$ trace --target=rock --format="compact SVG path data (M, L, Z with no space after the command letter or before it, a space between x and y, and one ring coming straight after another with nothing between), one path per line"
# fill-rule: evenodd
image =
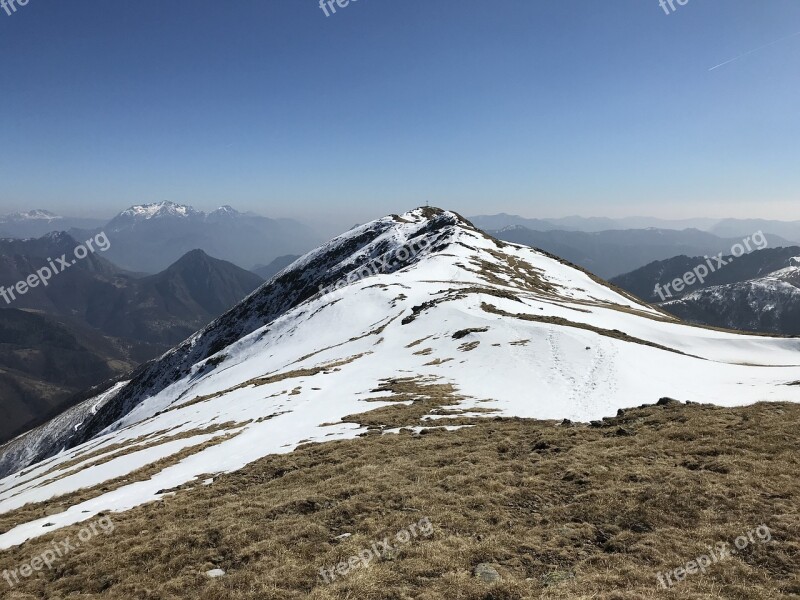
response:
M657 403L657 406L667 406L671 405L680 404L681 403L677 400L668 397L664 397L660 399L659 399Z
M476 566L473 572L474 576L485 583L492 583L500 580L500 576L496 569L490 563L481 563Z
M487 326L482 328L473 328L465 329L455 332L452 336L453 339L461 339L472 333L480 333L487 332L489 328Z
M205 575L210 578L218 578L226 575L226 572L222 569L216 568L218 569L213 569L206 572Z
M632 434L631 432L621 427L620 427L615 432L617 436L631 436Z

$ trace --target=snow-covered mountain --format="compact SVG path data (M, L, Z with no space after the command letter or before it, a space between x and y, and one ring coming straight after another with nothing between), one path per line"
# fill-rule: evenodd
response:
M250 213L241 213L229 206L223 206L209 213L198 210L190 206L168 202L131 206L117 215L103 229L112 243L107 255L111 260L126 269L148 273L160 272L192 249L202 249L208 254L233 263L248 270L257 264L265 264L279 256L305 253L321 241L313 231L298 222L287 219L271 219Z
M0 223L8 222L41 220L52 221L63 219L62 217L43 209L35 209L25 212L11 213L11 214L0 216Z
M707 264L707 258L682 256L652 263L625 275L611 279L611 283L649 302L656 303L666 311L688 321L703 325L748 331L800 336L800 246L759 249L739 257L723 256L724 268L717 268L701 281L697 277L680 292L664 289L665 285L690 273L699 265Z
M108 231L113 232L119 231L153 219L169 219L173 218L204 221L207 215L203 212L188 206L165 201L164 202L133 206L119 213L107 226Z
M67 218L42 209L34 209L29 211L0 215L0 238L22 238L39 237L56 230L68 230L74 228L81 228L90 229L101 225L102 221L95 219Z
M665 310L686 320L707 325L747 331L778 333L786 335L800 335L800 256L792 259L794 264L760 277L741 282L704 288L690 293L679 299L666 302L661 305Z
M800 340L739 335L689 326L553 256L489 237L454 213L429 207L359 226L295 261L228 313L156 361L140 369L130 381L6 447L0 463L8 475L0 481L0 513L45 500L64 510L25 522L0 535L0 549L109 511L122 511L158 498L190 482L212 483L215 473L237 470L268 454L289 452L302 443L350 438L367 432L392 434L392 406L419 406L418 428L452 424L451 419L510 416L589 421L665 397L729 405L777 400L800 401L800 352Z
M218 223L224 221L258 219L267 219L251 213L242 213L227 205L222 206L215 210L207 213L189 206L166 201L133 206L121 212L109 222L106 228L108 232L116 232L123 231L128 228L140 226L150 221L160 221L206 223Z

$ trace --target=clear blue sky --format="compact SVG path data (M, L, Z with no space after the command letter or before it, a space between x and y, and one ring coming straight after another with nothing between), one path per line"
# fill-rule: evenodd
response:
M668 16L655 0L358 0L327 18L314 0L140 0L33 0L10 16L0 9L0 146L0 212L41 207L68 214L110 215L134 203L171 200L207 209L226 204L272 216L319 216L348 223L429 202L468 214L505 211L541 217L566 215L749 216L800 219L800 35L788 38L710 72L712 66L800 31L800 3L795 0L691 0Z

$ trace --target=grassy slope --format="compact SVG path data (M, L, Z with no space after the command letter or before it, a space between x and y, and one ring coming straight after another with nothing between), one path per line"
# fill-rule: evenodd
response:
M80 598L169 599L222 599L495 600L533 598L616 599L664 598L753 599L800 598L800 459L796 450L800 405L764 404L735 410L696 405L669 405L631 410L601 426L567 425L541 421L488 419L471 428L449 433L370 435L356 440L305 446L288 455L268 457L238 472L113 518L116 531L93 539L64 558L52 571L43 571L12 589L0 578L2 598ZM666 592L656 589L656 573L685 565L720 540L729 542L764 523L772 530L773 542L754 545ZM329 585L322 582L318 569L336 564L427 516L435 529L431 538L419 537ZM0 570L15 569L43 551L55 540L77 539L78 526L0 553ZM484 583L471 575L478 563L492 563L501 576L499 583ZM211 580L202 573L218 566L228 575ZM353 534L340 542L336 535Z

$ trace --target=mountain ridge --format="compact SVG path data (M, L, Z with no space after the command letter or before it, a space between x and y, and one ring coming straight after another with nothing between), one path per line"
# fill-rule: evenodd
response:
M268 454L289 452L300 444L347 439L364 434L393 434L404 428L463 427L489 416L588 421L665 397L732 406L770 400L799 401L800 389L786 383L800 380L799 340L744 335L692 327L612 288L589 274L543 252L491 238L454 212L422 207L401 215L392 215L353 229L304 256L203 330L157 360L140 368L131 380L40 431L6 446L0 461L7 476L0 481L0 513L59 497L66 510L56 515L31 515L0 537L1 548L41 534L46 521L49 531L88 519L99 512L127 510L194 481L237 470Z

